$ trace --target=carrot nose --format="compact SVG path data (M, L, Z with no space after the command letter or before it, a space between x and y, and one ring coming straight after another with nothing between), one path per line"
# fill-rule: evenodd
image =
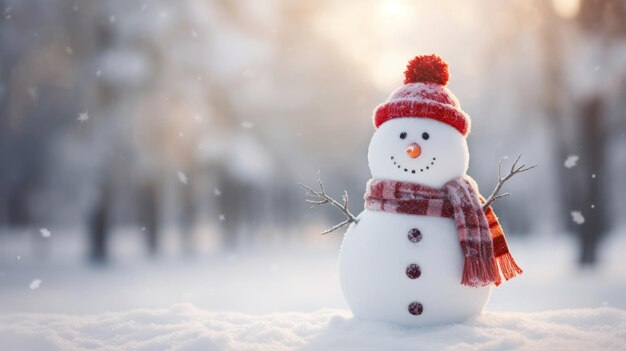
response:
M412 158L417 158L421 153L421 148L418 144L414 143L413 143L406 149L406 153Z

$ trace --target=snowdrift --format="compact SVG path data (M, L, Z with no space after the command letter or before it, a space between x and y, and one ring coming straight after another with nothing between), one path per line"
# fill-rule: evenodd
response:
M461 324L435 327L410 329L388 324L354 320L347 311L326 309L311 313L281 313L262 315L206 311L189 304L179 304L167 309L141 309L124 312L80 316L57 314L11 314L0 317L0 344L7 350L198 350L206 351L233 350L416 350L626 350L626 311L612 308L580 309L527 313L486 312L478 318Z

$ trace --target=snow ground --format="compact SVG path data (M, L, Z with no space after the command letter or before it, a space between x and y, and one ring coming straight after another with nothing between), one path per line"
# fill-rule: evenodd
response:
M326 309L311 313L290 312L256 316L230 312L210 312L184 303L165 309L147 309L87 316L26 314L17 314L0 317L0 344L12 350L200 350L204 351L225 350L342 350L568 350L624 350L626 346L626 311L610 308L567 310L533 313L488 312L476 319L462 324L418 329L411 329L383 323L359 321L348 317L346 311Z
M569 237L539 234L526 238L512 238L511 246L516 258L525 271L523 275L495 289L484 314L477 319L463 324L423 329L405 329L390 325L353 320L341 295L337 271L338 241L328 237L309 242L228 254L220 253L191 256L166 254L156 259L148 259L129 250L108 267L85 266L82 256L68 253L70 241L62 240L58 230L51 230L50 247L45 255L0 234L0 345L8 345L13 350L81 350L85 349L200 350L326 350L481 349L498 350L521 349L583 349L626 350L626 255L622 254L626 241L626 235L612 235L603 245L601 265L597 269L580 271L574 267L575 247ZM37 288L31 290L31 282L41 280Z

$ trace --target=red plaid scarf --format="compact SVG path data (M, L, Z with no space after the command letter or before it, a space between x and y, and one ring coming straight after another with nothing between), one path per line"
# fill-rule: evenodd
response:
M465 257L462 279L461 284L474 287L487 285L493 282L497 287L501 282L501 272L507 280L523 272L509 252L508 247L504 234L496 216L490 206L485 212L481 204L485 201L478 191L474 180L468 176L449 181L441 190L414 183L407 183L395 181L373 179L368 182L365 198L365 208L370 210L419 215L453 218L458 231L461 248Z

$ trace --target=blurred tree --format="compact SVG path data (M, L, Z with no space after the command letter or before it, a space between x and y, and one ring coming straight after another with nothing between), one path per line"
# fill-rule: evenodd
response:
M577 0L580 2L579 9L576 20L585 31L594 35L598 35L615 40L623 40L626 36L626 1L622 0Z
M583 265L594 265L598 259L598 247L601 239L606 233L608 216L606 215L608 203L605 191L607 178L605 174L606 167L604 162L607 149L607 141L605 129L606 112L605 108L606 102L601 96L591 96L586 100L582 101L578 117L581 123L581 156L580 169L582 182L579 193L580 197L577 202L581 209L585 209L585 222L581 224L579 229L580 245L579 262Z
M151 178L149 178L138 184L137 188L139 192L136 197L138 200L137 205L139 210L138 213L138 217L141 229L145 234L145 240L146 246L150 255L154 255L158 252L159 246L160 215L159 210L160 199L159 192L159 183Z
M113 189L111 182L111 177L103 178L103 182L99 190L99 196L97 197L91 212L88 216L88 229L89 235L88 239L89 251L89 258L92 263L105 263L109 258L109 234L111 229L110 221L111 193Z
M580 208L590 209L585 211L585 221L579 228L581 247L579 259L581 264L589 265L597 263L599 242L608 229L608 219L607 210L609 206L606 194L608 177L606 177L607 168L605 164L608 143L611 131L606 129L609 124L608 107L609 102L606 98L611 87L599 86L595 92L580 101L578 118L580 127L579 138L579 144L582 151L580 174L580 197L577 202ZM585 34L591 37L590 41L600 43L598 49L603 50L607 47L626 40L626 1L620 0L580 0L580 9L576 19ZM599 66L607 66L612 57L604 57L595 63ZM617 81L624 77L624 72L615 72Z
M576 167L567 169L557 164L556 173L564 212L561 218L567 219L565 226L577 234L579 245L579 264L584 265L592 265L597 262L599 244L608 228L608 220L607 211L609 203L606 190L607 182L605 161L609 136L606 127L609 119L607 106L611 103L607 99L609 87L598 84L581 94L573 91L578 87L567 85L572 83L567 79L568 70L585 56L576 53L564 43L570 24L568 19L559 18L549 2L539 1L543 14L543 65L544 107L551 123L552 134L556 141L554 144L557 160L564 160L570 155L576 155L581 158ZM582 50L604 50L614 42L623 41L626 37L626 2L613 0L580 0L578 11L574 19L580 30L575 34L585 38ZM605 66L612 59L610 51L606 50L604 55L599 55L595 63L596 67ZM568 220L570 211L580 211L584 218L584 222Z

